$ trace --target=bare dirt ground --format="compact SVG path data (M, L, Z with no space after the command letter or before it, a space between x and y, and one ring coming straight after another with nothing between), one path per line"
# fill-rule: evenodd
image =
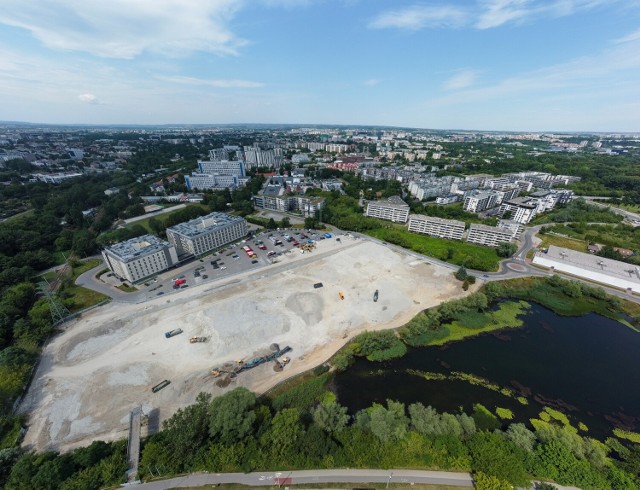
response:
M240 385L261 392L291 376L324 362L351 337L361 331L400 326L421 310L464 293L450 271L368 241L343 237L341 243L334 240L319 242L317 251L312 254L291 253L280 257L277 264L187 290L168 299L158 298L139 305L112 303L94 311L71 323L46 346L35 379L19 411L28 415L28 428L23 445L36 450L55 449L63 451L100 439L111 440L127 437L129 412L140 404L149 416L149 430L153 431L178 409L194 402L198 393L204 391L216 395ZM265 354L272 343L292 346L291 363L281 372L274 372L273 363L267 363L240 374L225 388L218 386L220 380L209 374L210 370L225 363ZM152 393L151 387L165 379L172 383L158 393ZM167 340L163 332L180 327L185 332ZM207 336L207 343L189 344L190 336ZM373 303L373 293L378 288L379 300ZM314 289L313 283L323 282L323 288ZM346 299L338 299L341 290Z

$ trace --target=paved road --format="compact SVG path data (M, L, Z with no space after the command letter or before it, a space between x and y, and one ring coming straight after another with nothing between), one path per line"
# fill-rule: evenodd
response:
M614 213L618 214L622 216L629 222L634 226L640 226L640 214L631 212L620 208L615 207L609 204L604 204L591 199L601 199L603 198L592 197L588 197L584 197L589 203L602 208L608 208Z
M225 473L220 474L198 473L172 479L141 484L134 487L146 490L163 490L173 488L181 488L196 487L208 484L229 483L237 483L252 486L285 486L295 484L326 483L415 483L456 486L467 488L473 488L473 482L470 473L435 471L401 470L361 470L336 469L332 470L310 470L283 472Z

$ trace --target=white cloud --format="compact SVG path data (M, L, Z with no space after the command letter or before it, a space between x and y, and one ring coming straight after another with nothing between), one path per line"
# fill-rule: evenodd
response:
M396 28L406 30L415 31L425 28L472 26L480 30L495 28L509 23L530 21L534 19L548 17L556 18L570 15L602 6L610 6L615 3L621 4L620 0L478 0L474 5L470 2L465 4L461 2L462 6L441 4L437 6L416 5L396 10L382 12L368 24L370 28Z
M235 54L237 49L245 43L230 31L228 24L242 4L240 0L137 0L111 0L105 1L61 0L41 2L25 2L21 0L3 0L0 12L0 23L28 30L36 38L49 48L85 52L104 57L131 59L146 51L160 52L164 54L181 55L197 50L223 54Z
M631 42L635 41L640 40L640 29L633 32L628 35L617 39L613 41L618 44Z
M182 84L204 86L209 86L217 88L259 88L264 86L264 83L252 81L232 79L202 79L191 77L181 76L161 77L159 79L169 82Z
M466 10L453 6L423 6L417 5L402 9L384 12L380 14L369 23L369 27L374 29L391 28L396 28L415 31L427 27L431 28L436 27L456 27L465 23L467 15Z
M640 85L634 83L629 85L628 80L636 80L640 75L640 39L617 45L592 56L586 56L537 70L523 73L504 79L492 85L464 90L431 101L438 106L445 106L469 103L479 103L489 100L509 100L509 97L524 96L531 98L553 94L557 95L566 93L571 94L578 90L583 94L583 100L602 100L601 94L608 91L612 96L621 97L622 91L635 97L640 96ZM614 87L620 88L617 93ZM597 95L589 96L590 92Z
M487 29L497 27L508 22L521 19L533 13L529 0L492 0L484 4L484 10L478 19L475 25L478 29Z
M94 95L90 93L86 93L78 95L78 99L83 102L90 103L97 103L97 97Z
M461 70L453 76L447 80L444 84L444 88L448 90L459 90L471 86L475 81L477 77L478 73L474 70Z
M376 79L369 79L364 81L363 80L363 85L371 87L374 86L378 85L380 82L380 80Z

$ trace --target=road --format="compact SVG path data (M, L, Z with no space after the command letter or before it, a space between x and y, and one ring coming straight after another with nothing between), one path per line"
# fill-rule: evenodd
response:
M608 208L614 213L618 214L624 217L633 227L640 226L640 214L635 213L607 204L600 203L592 199L604 199L602 198L587 196L581 196L591 204L603 208Z
M456 486L466 488L473 488L473 481L470 473L456 472L408 470L397 469L389 470L378 470L364 469L358 470L340 469L330 470L311 470L280 472L226 473L218 474L198 473L176 478L137 485L135 489L154 490L163 490L173 488L182 488L197 487L209 484L230 483L236 483L251 486L262 486L327 483L397 483L415 484L413 483Z

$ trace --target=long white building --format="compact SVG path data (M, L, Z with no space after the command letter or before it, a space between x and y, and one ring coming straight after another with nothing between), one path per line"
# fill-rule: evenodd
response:
M486 246L495 247L504 242L511 242L513 238L513 232L509 229L493 227L480 224L471 224L470 227L467 238L467 242Z
M421 215L412 215L409 217L408 230L412 232L426 234L432 236L454 240L462 240L463 235L465 228L465 223L461 221Z
M364 215L394 222L406 223L408 219L410 208L399 196L390 196L387 200L375 201L368 201Z
M201 173L193 172L191 176L185 176L185 183L188 190L200 190L211 189L216 190L228 188L233 189L245 186L250 179L250 177L241 177L234 175L224 175L205 173Z
M623 289L628 289L640 294L640 268L632 264L614 260L551 245L546 252L537 252L533 259L533 263L537 264L603 284Z
M243 218L218 212L214 212L204 216L166 229L168 241L176 248L178 256L189 255L198 256L242 238L247 235L247 222Z
M117 276L133 283L162 272L176 264L178 259L175 247L167 242L152 235L143 235L114 245L103 250L102 255L107 267Z

